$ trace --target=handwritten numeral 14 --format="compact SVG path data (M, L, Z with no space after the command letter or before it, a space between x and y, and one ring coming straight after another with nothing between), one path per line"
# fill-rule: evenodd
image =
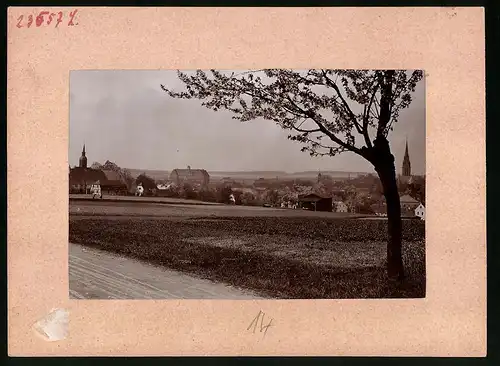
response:
M272 323L273 319L271 318L268 324L264 326L264 321L265 313L261 311L259 311L258 315L255 317L247 329L247 330L251 330L253 326L253 331L251 332L255 333L256 330L260 319L260 332L264 332L264 337Z

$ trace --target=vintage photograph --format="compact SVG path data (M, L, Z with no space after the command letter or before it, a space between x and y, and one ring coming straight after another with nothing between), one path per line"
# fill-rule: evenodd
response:
M313 299L420 298L426 297L425 204L425 79L423 70L258 69L254 70L80 70L70 71L69 132L69 293L71 299Z

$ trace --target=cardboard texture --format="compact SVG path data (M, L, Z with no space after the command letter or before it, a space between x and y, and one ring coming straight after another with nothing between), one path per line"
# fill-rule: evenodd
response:
M8 10L8 347L10 356L87 355L245 355L485 356L486 349L486 239L485 216L485 103L484 10L480 8L114 8L77 8L73 26L67 26L72 8L14 8ZM193 301L120 301L68 300L68 158L69 70L94 69L239 69L264 68L373 68L424 69L426 73L427 255L427 298L416 300ZM69 336L63 340L51 343L38 336L32 326L56 308L69 311ZM246 330L260 310L275 320L265 336ZM36 27L36 16L44 10L55 13L64 11L63 21L55 27L56 21ZM28 15L33 14L33 24L27 28ZM22 14L22 28L16 27Z

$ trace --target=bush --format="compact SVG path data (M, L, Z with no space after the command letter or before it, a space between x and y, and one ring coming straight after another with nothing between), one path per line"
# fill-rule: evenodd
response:
M189 183L185 183L182 188L182 190L180 194L181 197L187 199L199 199L199 195Z
M217 202L217 195L215 191L214 190L206 189L202 189L199 193L199 199L206 202Z
M232 188L227 186L219 186L217 189L217 194L216 192L217 198L217 202L222 203L229 203L229 198L232 193Z
M253 205L256 200L256 199L252 193L250 192L244 192L241 196L241 203L244 205Z

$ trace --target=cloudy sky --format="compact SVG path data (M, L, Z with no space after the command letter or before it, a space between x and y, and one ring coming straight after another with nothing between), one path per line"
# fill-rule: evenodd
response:
M182 90L182 84L177 78L175 71L107 71L72 71L70 77L70 135L69 162L71 166L78 164L83 144L85 143L89 165L96 161L103 163L108 159L123 167L138 169L168 170L190 166L211 171L275 170L290 172L310 170L373 171L371 165L355 154L346 152L334 157L312 157L300 151L301 145L286 138L288 133L272 122L259 120L244 123L232 119L229 111L215 112L202 107L198 100L186 100L172 99L160 88L161 83L175 90ZM402 112L399 121L390 137L391 147L396 157L396 162L399 172L402 162L406 137L408 139L413 174L425 174L425 83L423 79L417 87L410 107Z

